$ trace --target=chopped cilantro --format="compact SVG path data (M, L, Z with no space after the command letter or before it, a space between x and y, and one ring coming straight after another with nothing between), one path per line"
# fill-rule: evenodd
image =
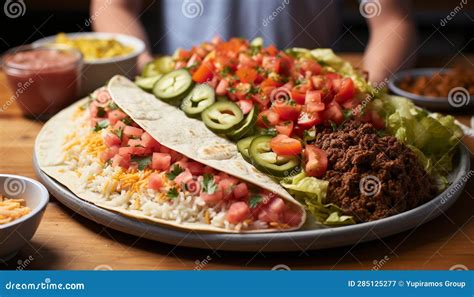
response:
M257 194L253 195L252 195L249 200L249 204L250 208L254 208L258 206L257 205L262 201L262 196Z
M260 91L260 87L258 86L254 87L252 84L248 92L248 94L258 94Z
M170 199L174 199L177 198L179 194L177 189L176 188L172 188L170 189L169 189L167 193L167 197L172 198Z
M119 108L117 104L115 102L111 101L110 101L108 105L109 109L111 110L115 110Z
M228 89L229 93L234 94L236 92L236 88L234 87L232 87Z
M330 121L331 127L333 131L337 131L337 127L336 123L335 123L332 121Z
M169 172L165 175L169 178L167 179L173 180L181 173L185 170L180 166L176 164L175 164L170 172Z
M94 128L94 131L97 132L108 127L109 123L109 121L107 120L103 120L97 123L96 124Z
M123 132L123 128L120 128L113 130L113 133L117 135L119 139L122 139Z
M99 107L101 106L97 107L97 117L104 117L106 113L105 108L103 107Z
M229 66L227 66L219 73L223 76L225 76L231 73L232 72L232 68Z
M262 135L275 136L278 134L277 130L274 128L270 128L266 129L263 129L261 132Z
M138 168L139 170L143 170L145 169L151 164L152 160L151 156L146 157L142 157L134 156L130 159L132 160L130 161L138 164Z
M217 185L214 181L214 179L213 175L209 174L205 174L203 177L202 186L204 192L208 194L213 194L215 193L217 189Z
M348 109L347 109L343 111L344 117L346 120L352 117L353 113L352 115L352 110Z
M133 121L132 120L128 115L127 117L126 117L123 119L122 120L123 123L127 125L131 125Z

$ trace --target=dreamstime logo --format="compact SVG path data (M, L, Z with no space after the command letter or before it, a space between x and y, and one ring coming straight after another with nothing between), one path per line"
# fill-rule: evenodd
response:
M374 196L378 194L380 192L381 188L381 183L380 181L377 177L370 175L364 177L360 180L359 185L360 192L366 196Z
M462 87L455 87L449 91L448 97L448 101L451 106L457 108L468 105L470 100L470 95L467 89L466 89Z
M181 8L182 12L183 15L188 18L195 18L199 17L203 14L204 6L201 0L184 0Z
M269 25L271 21L273 21L285 8L290 2L290 0L283 0L279 6L274 10L273 10L271 14L266 17L262 20L262 25L265 27Z
M97 9L95 11L90 17L85 20L84 25L88 27L98 18L107 7L111 5L112 0L107 0L107 1Z
M370 104L381 91L387 86L389 82L388 78L386 78L381 82L375 85L373 89L368 93L362 101L362 102L352 109L352 113L356 115L360 114L365 108L368 104Z
M452 266L448 269L451 271L467 271L469 270L466 265L460 264L456 264Z
M96 266L94 269L94 270L99 271L111 271L114 269L110 266L105 264L103 264Z
M379 0L362 0L360 3L359 7L359 11L363 17L368 18L373 18L371 17L379 16L381 12L381 8L382 8L380 3Z
M14 197L24 193L26 189L26 184L24 180L22 180L14 178L7 178L4 182L4 189L7 196Z
M378 260L373 260L373 264L372 271L377 271L381 269L390 259L390 257L386 255L382 259Z
M17 85L18 88L17 88L15 92L0 108L0 112L3 112L7 110L19 97L22 94L34 83L34 80L31 78L29 78L29 80L23 83L19 82Z
M270 101L273 103L275 103L280 104L278 103L284 104L292 100L291 94L289 89L282 87L279 88L276 88L271 92L270 97Z
M13 19L13 18L17 18L24 15L26 12L26 6L23 0L7 0L4 5L4 12L6 16Z
M284 264L279 264L275 266L270 270L281 271L291 271L290 267Z
M464 5L466 5L468 1L466 0L461 0L457 6L444 18L440 20L440 26L444 27L449 21L450 21L463 9Z
M468 182L470 178L474 176L474 170L470 170L467 174L463 175L461 179L456 183L452 184L446 191L446 193L442 196L441 200L441 204L445 204L451 197L457 193L459 193L467 182Z
M35 260L33 256L30 255L29 257L24 260L21 260L21 259L17 261L18 266L17 266L16 270L20 271L24 270Z
M183 183L182 187L192 195L196 195L200 193L201 189L201 185L200 182L194 179L192 179L188 181Z
M197 260L195 261L196 267L195 265L194 270L198 270L199 271L201 270L210 263L211 260L212 262L212 258L208 255L207 257L202 260Z

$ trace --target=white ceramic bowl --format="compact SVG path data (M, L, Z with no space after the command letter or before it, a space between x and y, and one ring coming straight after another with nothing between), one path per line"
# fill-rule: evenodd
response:
M49 199L49 194L45 187L40 183L32 179L16 175L0 174L0 194L10 199L24 199L26 202L26 206L30 208L31 212L27 215L6 224L0 225L0 260L5 261L15 256L17 252L31 240L37 229L41 220Z
M126 55L122 56L91 61L84 61L82 72L81 90L79 95L82 97L87 95L99 87L104 85L111 77L117 74L123 75L131 79L136 75L137 69L137 64L138 56L145 50L145 45L143 41L134 37L122 34L97 32L81 32L79 33L67 33L66 35L72 39L81 37L83 38L106 39L114 39L123 44L124 45L132 47L133 51ZM33 45L41 45L54 43L56 35L40 39L34 42Z

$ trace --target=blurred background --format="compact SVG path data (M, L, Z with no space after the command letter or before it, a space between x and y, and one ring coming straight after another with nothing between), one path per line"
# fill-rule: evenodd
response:
M474 4L470 1L463 0L449 1L415 0L414 3L416 20L422 45L418 55L420 60L429 59L434 56L439 57L450 57L460 53L474 53L474 42L471 42L474 30ZM87 20L89 16L89 1L85 0L79 1L49 0L25 0L26 12L22 18L8 19L4 14L0 14L2 31L0 38L0 52L24 43L30 43L40 38L62 32L90 31L91 27ZM334 47L340 52L362 52L368 38L367 26L365 20L359 12L359 1L353 0L345 0L343 4L343 19L342 36ZM155 12L159 9L159 1L145 0L145 6L151 6L141 17L146 26L153 44L160 37L160 29L157 25ZM461 11L450 21L444 26L440 26L440 20L446 17L461 1L463 6ZM158 46L155 51L160 51Z

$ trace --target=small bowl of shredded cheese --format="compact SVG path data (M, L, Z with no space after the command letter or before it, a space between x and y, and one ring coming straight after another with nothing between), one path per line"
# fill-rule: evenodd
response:
M49 194L45 187L40 183L32 179L16 175L0 174L0 260L5 261L15 256L18 251L28 243L35 233L41 220L49 199Z

